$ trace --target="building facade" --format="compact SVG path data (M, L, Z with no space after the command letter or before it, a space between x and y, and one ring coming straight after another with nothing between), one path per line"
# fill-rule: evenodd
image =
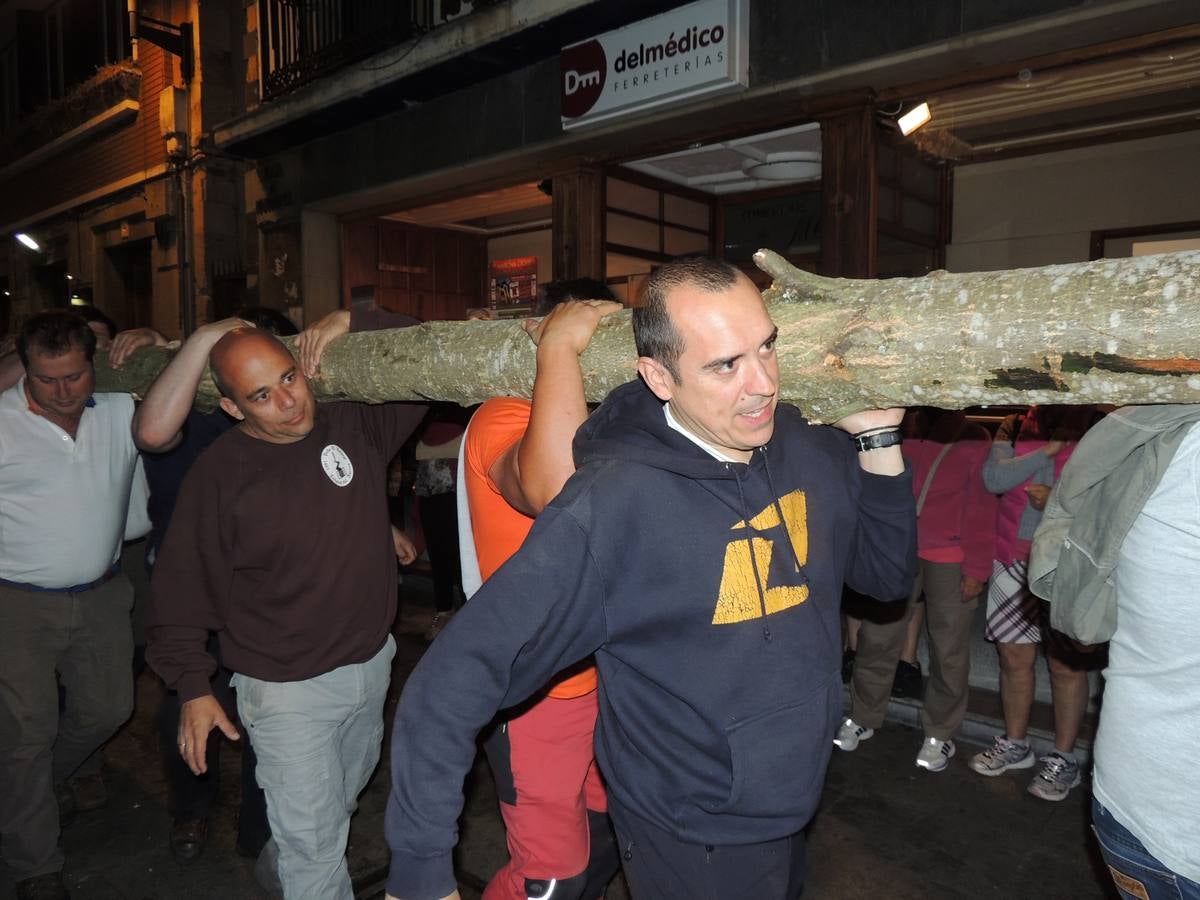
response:
M245 163L218 152L205 137L214 124L245 110L243 16L230 16L228 3L190 0L19 0L0 9L0 67L3 116L0 125L0 278L4 292L0 326L46 307L92 302L123 327L151 326L174 337L203 320L210 298L223 292L244 296L247 275L242 185ZM35 247L14 241L16 234L26 235Z
M1182 0L938 0L917 4L768 0L473 0L154 0L23 0L0 11L5 126L0 161L0 270L10 317L76 297L92 300L124 325L150 324L173 336L253 301L287 310L298 323L353 303L374 303L427 318L461 318L473 306L520 316L538 282L586 274L606 280L630 303L650 268L680 251L717 252L754 272L750 253L767 245L802 266L831 275L875 277L1065 261L1131 248L1130 238L1187 240L1200 226L1194 165L1200 32L1193 3ZM146 19L190 27L191 75ZM75 34L89 21L95 65L66 64ZM926 100L932 121L906 137L897 129L900 115ZM32 252L12 240L18 231L36 237L42 250ZM40 58L19 37L41 34ZM120 26L123 5L143 23Z
M838 276L917 275L946 266L1005 267L1006 255L979 257L976 210L990 193L1016 207L1038 198L1005 190L1008 177L1041 169L1047 154L1093 152L1092 185L1079 182L1065 194L1054 180L1039 187L1092 229L1111 229L1184 236L1200 215L1187 209L1194 179L1177 164L1194 147L1197 28L1194 7L1177 1L988 3L956 0L917 4L723 0L626 4L553 0L411 5L412 35L347 63L310 41L311 57L294 56L297 3L259 0L247 17L247 111L214 130L215 146L256 160L245 189L260 234L259 289L263 301L303 308L306 317L355 302L374 302L426 318L458 318L471 306L494 305L513 315L526 309L527 281L582 275L604 278L631 303L640 278L665 257L698 249L725 255L752 270L750 252L768 245L808 268ZM683 64L711 66L712 45L700 52L699 34L721 27L724 53L740 57L713 90L671 90ZM898 116L927 99L934 119L908 138L896 129ZM1097 185L1128 184L1137 200L1097 211ZM642 105L620 103L648 80L664 85ZM1088 258L1046 245L1036 263ZM592 92L601 115L578 115L581 96ZM316 22L330 3L299 4ZM526 271L524 295L509 272ZM389 22L375 22L372 34L389 34ZM1043 230L1054 217L1042 203ZM969 230L954 234L960 212Z

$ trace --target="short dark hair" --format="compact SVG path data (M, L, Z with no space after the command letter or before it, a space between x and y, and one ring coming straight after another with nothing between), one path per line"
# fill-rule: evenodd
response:
M740 271L730 263L708 255L693 254L676 258L656 269L646 278L641 290L641 304L633 308L632 321L636 348L639 356L653 358L669 371L676 383L680 382L678 360L684 349L683 340L670 318L666 304L667 296L675 289L684 285L692 285L707 293L716 293L726 290L736 284Z
M54 357L61 356L76 348L83 349L87 360L92 363L97 343L96 335L82 316L68 310L52 310L36 314L25 321L17 337L17 352L22 363L28 370L31 351L43 355Z
M261 329L279 337L293 336L299 333L297 326L283 313L277 309L265 306L249 306L241 309L235 315Z
M617 301L618 297L614 293L605 283L593 278L561 279L547 283L541 291L533 310L533 316L544 316L558 305L571 300L604 300Z
M109 339L115 338L119 330L114 320L95 306L88 304L73 306L70 311L76 313L89 323L99 323L107 330Z

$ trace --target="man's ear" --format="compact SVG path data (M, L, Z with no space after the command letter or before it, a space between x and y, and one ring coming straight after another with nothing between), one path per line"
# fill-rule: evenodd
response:
M239 421L244 420L244 415L237 406L230 398L222 396L219 402L220 408L230 416Z
M672 398L674 382L674 378L666 368L658 361L649 357L639 357L637 365L638 372L647 385L660 400L667 402Z

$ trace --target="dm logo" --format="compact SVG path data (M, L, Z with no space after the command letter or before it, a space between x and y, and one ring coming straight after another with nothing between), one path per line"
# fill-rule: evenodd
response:
M771 504L750 520L749 528L758 533L775 531L779 538L752 537L748 543L743 533L746 528L745 520L734 524L730 530L740 533L729 542L726 548L722 577L712 623L716 625L732 624L762 617L764 605L766 614L770 615L801 604L809 598L809 587L805 584L771 585L769 575L778 538L790 542L798 560L783 563L783 571L795 573L795 562L806 566L808 554L807 500L804 491L796 490L781 498L778 504L783 514L782 521L775 504ZM759 584L760 573L767 580L767 584ZM787 533L786 537L778 532L781 526Z
M607 60L602 46L598 41L592 40L564 50L560 57L561 81L562 115L567 118L578 118L587 113L602 95L607 74Z
M345 451L335 444L325 446L321 453L321 463L326 475L336 486L343 487L351 482L354 472L354 467Z

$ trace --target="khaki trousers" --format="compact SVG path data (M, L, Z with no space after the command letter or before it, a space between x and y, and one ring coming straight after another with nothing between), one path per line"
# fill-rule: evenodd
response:
M882 725L909 621L918 596L925 594L927 628L929 639L930 675L925 691L921 720L926 736L946 740L953 736L961 724L967 706L969 675L969 636L978 599L963 603L961 599L961 566L956 563L940 563L918 560L918 574L903 617L892 623L878 624L864 619L859 634L851 690L851 716L856 723L875 729Z

